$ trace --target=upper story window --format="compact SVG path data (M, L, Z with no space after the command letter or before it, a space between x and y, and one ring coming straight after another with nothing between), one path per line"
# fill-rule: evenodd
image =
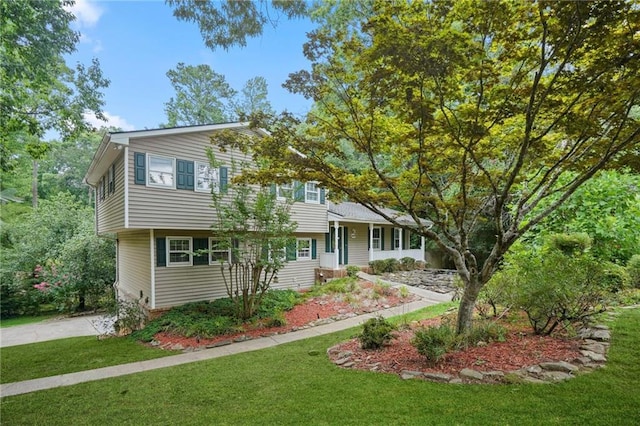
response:
M213 168L207 163L196 162L196 185L195 190L201 192L208 192L210 193L219 191L219 171L217 168Z
M209 245L210 249L209 254L209 264L216 264L222 262L231 263L231 248L228 241L213 238L209 238Z
M293 184L291 183L287 183L285 184L280 184L276 186L276 194L278 199L291 199L293 196Z
M310 203L320 203L320 190L316 182L306 182L305 187L305 202Z
M148 177L147 182L149 186L167 187L171 188L175 187L175 159L151 154L148 154Z
M379 227L373 227L372 234L372 240L371 245L372 249L376 250L380 250L381 248L381 228Z
M193 262L192 245L192 237L167 237L167 266L192 266Z

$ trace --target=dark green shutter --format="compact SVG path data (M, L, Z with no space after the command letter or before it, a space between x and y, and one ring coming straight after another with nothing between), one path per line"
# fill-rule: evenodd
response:
M381 242L380 246L381 246L380 248L383 252L384 250L384 228L382 227L381 226L380 231Z
M316 239L312 239L311 242L311 253L312 259L317 259L317 241Z
M324 188L320 188L320 204L325 204L326 200L325 199L326 197L325 190Z
M166 266L166 239L164 238L156 238L156 249L157 265L158 267L162 267Z
M194 190L194 161L182 160L178 159L176 162L176 189Z
M111 168L112 174L111 172L112 179L110 183L110 193L114 193L115 191L116 172L115 164L116 163L112 164Z
M331 234L329 233L325 233L325 253L330 253L331 251Z
M223 166L222 165L219 169L219 181L220 179L219 185L220 193L227 193L228 189L228 168Z
M371 248L371 232L370 227L367 227L367 245L369 251Z
M197 252L199 250L209 250L208 243L208 238L193 238L193 248L194 252ZM207 265L209 262L209 253L200 253L194 253L193 260L193 265Z
M297 258L297 241L294 239L287 244L286 253L286 260L289 261L295 261Z
M293 185L294 187L294 200L297 201L305 201L305 184L297 181L294 181Z
M146 157L145 153L139 153L135 152L134 155L134 173L135 177L134 180L135 184L142 184L142 185L146 184Z
M408 231L406 232L402 232L401 245L401 246L403 250L407 249L406 243L406 239L408 232Z
M345 227L343 227L343 264L346 265L348 264L348 244L349 238L348 229L345 225Z

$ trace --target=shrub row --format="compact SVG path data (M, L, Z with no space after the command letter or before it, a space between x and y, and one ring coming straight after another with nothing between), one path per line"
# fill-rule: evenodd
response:
M378 275L385 273L391 273L399 271L408 271L413 270L420 266L420 262L417 262L414 258L410 257L404 257L399 260L394 258L382 259L369 262L373 274Z

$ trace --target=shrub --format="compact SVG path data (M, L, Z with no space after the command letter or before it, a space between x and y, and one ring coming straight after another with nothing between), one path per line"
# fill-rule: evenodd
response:
M631 279L627 268L611 262L605 262L603 265L604 280L603 284L607 290L613 293L616 293L624 289L629 287Z
M416 269L416 261L414 258L410 257L403 257L400 261L402 269L406 271L410 271Z
M360 272L360 267L352 265L348 265L346 268L347 274L349 277L357 277L357 273Z
M444 322L439 325L440 326L417 329L410 343L417 349L420 354L426 357L428 361L435 364L441 360L445 354L455 347L457 338L455 330L452 325Z
M630 284L636 288L640 288L640 254L636 254L631 257L627 264L627 270L630 280Z
M396 329L395 326L390 323L382 317L377 317L370 319L363 324L363 329L358 338L363 349L377 349L388 343L393 337L392 332Z
M400 268L400 263L397 259L393 258L389 258L387 259L377 260L369 262L373 274L378 275L385 273L390 273L398 271Z
M272 316L266 319L267 320L263 323L267 327L281 327L286 325L287 323L284 313L281 311L276 311L278 312L274 312Z
M261 303L257 310L257 316L260 318L265 318L272 317L276 314L291 310L295 305L299 303L302 298L301 294L294 290L289 289L285 290L269 290L264 295Z
M496 341L501 342L505 342L507 331L504 327L497 323L492 321L479 321L474 323L473 327L462 336L459 340L459 346L474 346L481 342L487 343Z
M324 284L320 283L316 283L306 294L307 297L312 297L321 295L325 294L338 293L350 293L356 291L358 288L356 284L357 279L353 277L345 277L341 278L333 279Z
M392 289L390 285L390 284L378 280L374 283L373 288L374 299L383 296L390 296L392 293Z
M583 253L591 247L592 243L591 237L585 233L572 233L570 234L552 234L547 238L547 242L551 248L559 250L564 254L569 256Z

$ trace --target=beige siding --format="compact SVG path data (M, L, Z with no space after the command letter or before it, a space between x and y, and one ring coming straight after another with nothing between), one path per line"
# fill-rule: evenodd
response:
M291 220L297 222L297 232L308 233L323 233L328 232L327 209L325 204L309 204L302 202L294 202L291 207Z
M150 231L138 231L136 232L126 232L118 234L118 288L129 296L137 299L142 292L143 302L147 298L149 298L147 305L150 305L152 297L151 292L151 266L150 235Z
M347 228L348 248L348 265L367 266L369 262L368 243L368 226L364 224L346 223L344 224ZM351 238L352 229L356 229L356 239Z
M214 211L211 207L211 194L189 190L167 189L135 184L134 175L134 152L149 153L190 161L209 162L205 151L210 146L208 134L204 133L191 134L138 139L132 140L129 150L129 228L181 229L209 229L214 221ZM229 168L229 180L232 176L232 160L238 162L246 159L242 153L217 153L216 158Z
M104 200L100 198L99 191L96 191L97 207L97 232L100 234L110 232L115 232L125 227L124 212L124 155L120 155L115 161L115 192L110 194L108 190L108 171L103 178L106 179Z
M154 266L155 276L156 301L155 308L163 308L180 305L185 303L206 300L210 300L227 296L225 285L218 265L196 265L192 266L159 267ZM290 261L285 268L278 273L278 282L271 287L277 289L290 288L294 289L311 287L314 282L314 271L319 265L319 259L305 261ZM203 238L211 236L211 234L180 230L155 230L155 238L163 238L169 236L182 237ZM314 238L317 242L317 252L319 253L324 250L324 234L301 234L295 236L301 238ZM155 265L156 242L154 238L154 265Z

